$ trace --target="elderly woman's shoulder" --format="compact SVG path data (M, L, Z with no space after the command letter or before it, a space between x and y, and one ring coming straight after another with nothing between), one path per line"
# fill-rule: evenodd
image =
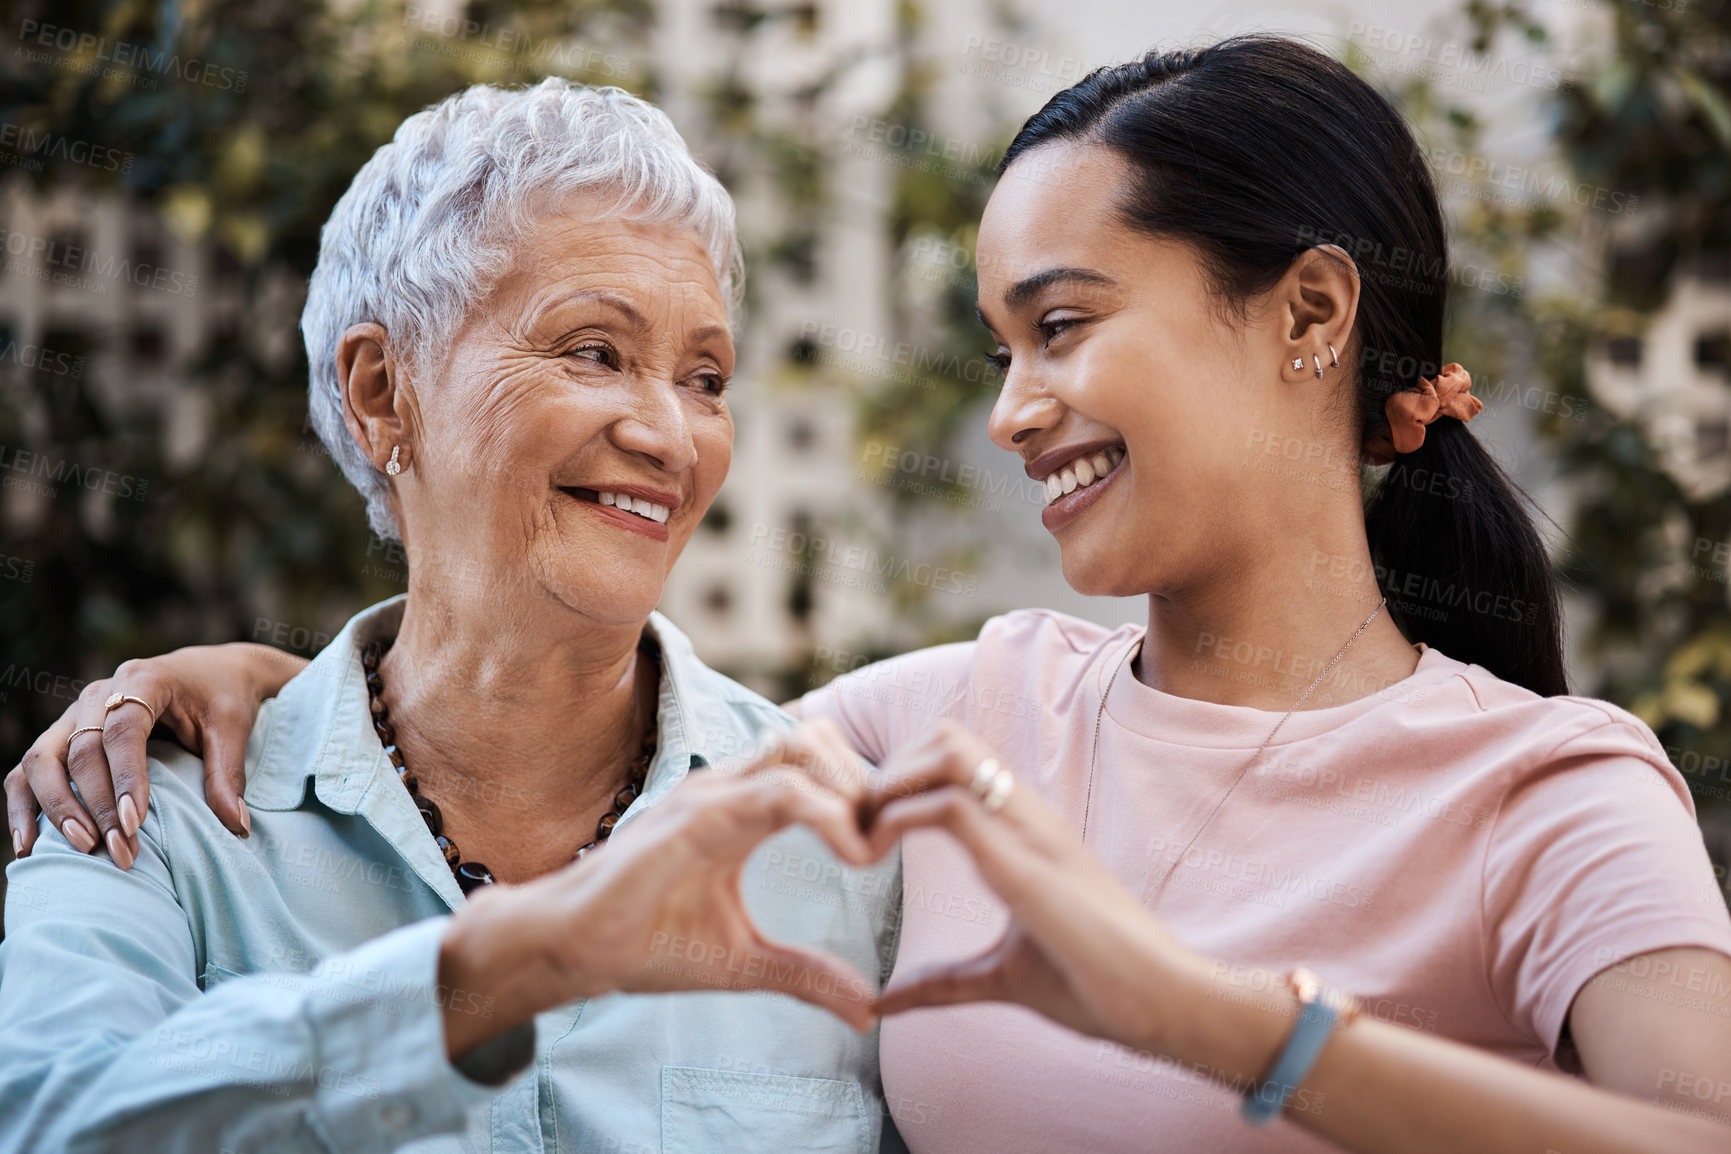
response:
M146 749L150 788L150 809L154 811L172 811L176 816L200 825L211 824L216 831L223 831L220 822L211 811L206 799L206 766L202 755L188 750L174 740L157 738L148 742ZM264 735L268 732L274 701L266 700L261 705L247 742L243 766L249 784L256 775Z

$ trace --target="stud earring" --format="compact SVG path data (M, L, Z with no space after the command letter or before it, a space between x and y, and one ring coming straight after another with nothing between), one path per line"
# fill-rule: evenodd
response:
M1315 375L1316 379L1322 379L1323 372L1319 356L1313 353L1313 360L1315 367Z
M1338 356L1332 344L1328 344L1331 354L1331 367L1338 367L1339 365Z
M390 476L396 476L400 474L402 470L402 466L399 462L400 445L394 445L389 459L385 467L386 474Z
M1295 358L1292 366L1294 370L1302 370L1302 358Z

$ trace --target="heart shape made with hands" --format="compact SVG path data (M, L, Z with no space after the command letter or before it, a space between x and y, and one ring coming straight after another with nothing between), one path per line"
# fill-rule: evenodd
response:
M982 781L981 765L998 756L983 740L965 728L945 720L888 758L859 805L862 826L873 854L886 854L905 834L918 829L940 829L968 854L982 879L1009 911L1010 922L997 942L972 957L928 965L910 973L898 972L873 1005L880 1016L916 1008L987 1000L1019 1003L1080 1032L1121 1041L1148 1036L1150 975L1163 965L1200 963L1152 918L1119 879L1087 850L1073 826L1028 788L1012 788L988 805L990 775Z
M758 928L745 905L742 886L748 861L765 840L795 824L809 828L845 866L864 867L875 861L858 826L856 800L828 787L795 763L760 760L747 764L720 764L693 774L638 820L621 825L604 850L576 864L572 899L582 906L581 924L597 928L576 951L576 969L596 976L596 991L663 992L694 990L764 990L788 994L836 1014L859 1030L871 1027L876 989L847 962L824 952L772 940Z
M1002 807L990 813L971 785L976 769L993 751L967 730L944 722L888 759L875 778L833 723L818 720L764 743L760 752L696 773L640 819L621 828L605 851L586 860L573 893L584 906L583 925L603 927L576 950L581 971L598 976L604 989L650 992L704 989L769 990L800 998L866 1030L877 1016L923 1006L982 1000L1016 1001L1081 1031L1111 1038L1141 1000L1149 945L1162 933L1115 877L1087 852L1069 825L1029 790L1013 789ZM811 828L845 866L864 867L884 859L907 831L942 828L970 854L983 878L1010 910L1011 922L1003 938L979 955L900 976L881 994L839 957L769 939L753 924L740 886L747 861L765 839L795 823Z

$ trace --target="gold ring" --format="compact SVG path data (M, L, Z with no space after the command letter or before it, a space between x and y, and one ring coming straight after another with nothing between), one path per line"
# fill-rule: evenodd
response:
M1013 774L1003 768L995 758L986 758L975 770L969 789L979 798L987 813L995 813L1003 807L1014 788Z
M86 732L102 732L104 728L102 725L91 725L77 728L69 735L67 742L67 751L69 756L71 746L76 737Z
M154 708L145 700L138 696L115 693L108 698L105 703L105 720L107 714L127 702L135 703L145 707L150 716L152 729L154 728L155 716Z
M1001 772L1001 767L995 758L986 758L976 767L969 787L972 792L983 799L999 772Z

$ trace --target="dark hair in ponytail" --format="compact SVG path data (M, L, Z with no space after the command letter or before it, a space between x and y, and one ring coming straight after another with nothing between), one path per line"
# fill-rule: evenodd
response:
M1121 210L1130 227L1192 244L1221 298L1236 305L1275 285L1301 253L1318 245L1337 244L1358 262L1361 288L1353 343L1341 362L1357 369L1355 421L1361 441L1386 430L1385 399L1439 372L1448 275L1445 230L1432 180L1415 140L1395 109L1345 66L1307 46L1277 37L1246 35L1195 51L1152 53L1133 63L1099 69L1054 97L1020 129L999 170L1044 143L1071 139L1115 149L1135 170ZM1444 417L1428 427L1422 448L1396 457L1365 511L1368 539L1391 613L1406 635L1543 695L1565 694L1558 595L1546 549L1510 479L1460 421Z

